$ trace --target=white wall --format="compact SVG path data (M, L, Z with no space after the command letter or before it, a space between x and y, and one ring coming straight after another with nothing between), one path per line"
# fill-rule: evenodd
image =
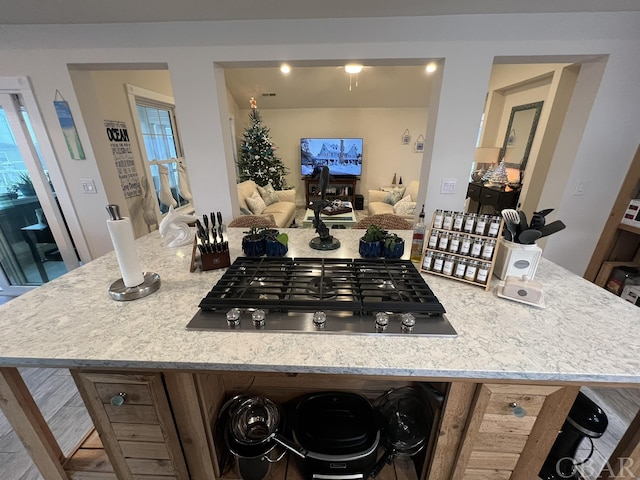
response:
M403 178L404 183L419 179L420 175L422 155L414 152L413 143L418 136L425 134L427 115L427 108L348 108L328 109L317 108L313 109L260 109L264 125L270 129L271 138L278 148L276 153L290 170L286 181L297 189L297 205L305 205L304 185L300 170L300 137L328 137L363 138L363 170L355 192L364 195L366 202L368 190L391 184L394 173ZM401 137L406 128L412 134L412 142L408 145L401 145ZM249 110L241 110L240 115L243 120L242 133L249 124Z
M578 143L563 148L576 158L567 178L570 186L580 179L588 185L583 196L573 196L569 187L557 206L558 218L571 219L568 230L551 238L544 254L577 273L583 273L639 141L640 105L636 79L640 78L640 60L637 54L640 37L640 14L624 12L608 14L517 14L440 16L436 17L163 23L162 28L152 24L3 26L0 32L0 75L29 75L62 168L69 180L78 214L91 240L92 254L97 255L111 249L104 225L102 202L90 201L76 189L77 179L96 174L94 153L88 151L86 162L66 162L64 142L51 101L57 88L69 102L78 124L83 122L68 74L68 63L167 63L177 105L196 207L205 211L222 210L228 217L232 212L227 142L222 119L228 117L224 81L214 74L215 62L248 62L312 60L428 58L443 59L442 87L435 118L429 123L421 176L428 208L463 209L468 174L492 65L496 56L512 59L513 63L527 61L571 63L573 55L610 55ZM456 178L459 186L454 196L439 194L441 178ZM88 143L85 128L78 128L83 144Z
M104 120L123 121L127 126L137 173L140 181L147 175L130 108L125 83L171 97L173 96L168 70L90 70L75 71L71 70L71 74L76 92L96 157L96 161L101 173L101 180L109 201L120 205L122 215L130 218L133 226L136 238L150 232L143 218L143 195L125 199L114 163L114 159L105 133Z

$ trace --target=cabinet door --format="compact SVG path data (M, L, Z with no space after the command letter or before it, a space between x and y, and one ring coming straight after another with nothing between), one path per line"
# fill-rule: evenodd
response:
M73 371L73 376L102 441L105 450L119 479L133 480L156 479L188 479L189 477L173 418L164 388L161 374L125 374Z
M578 387L543 386L536 385L484 384L479 386L470 413L452 477L453 480L499 480L516 479L530 480L540 469L569 411L578 392Z

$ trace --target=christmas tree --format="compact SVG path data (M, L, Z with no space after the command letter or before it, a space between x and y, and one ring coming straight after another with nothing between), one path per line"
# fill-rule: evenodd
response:
M271 182L275 190L281 190L289 188L285 177L289 171L280 158L273 154L276 148L271 141L268 128L262 124L262 120L258 110L252 102L252 109L249 115L252 124L244 131L238 162L238 172L241 180L253 180L258 186L264 186Z

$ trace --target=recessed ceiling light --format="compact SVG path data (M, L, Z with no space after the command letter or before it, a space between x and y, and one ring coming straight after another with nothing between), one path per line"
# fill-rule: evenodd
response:
M280 70L283 74L287 74L290 73L291 69L291 67L287 64L282 64L280 68Z
M431 63L429 63L426 67L426 72L428 73L432 73L436 71L437 69L437 64L433 62Z
M345 71L350 74L357 74L361 72L363 68L363 66L359 64L347 64L345 67Z

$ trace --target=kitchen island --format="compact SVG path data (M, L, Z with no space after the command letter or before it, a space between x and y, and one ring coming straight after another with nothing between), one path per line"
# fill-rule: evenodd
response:
M198 303L222 275L222 270L189 273L192 247L165 248L157 231L137 240L142 269L160 274L162 287L148 297L130 302L111 301L107 289L120 274L113 252L0 307L0 396L16 431L26 436L37 465L51 479L66 478L64 468L45 428L34 420L34 407L28 405L23 416L24 394L14 367L62 367L71 369L97 428L112 467L120 475L102 478L144 478L144 473L172 478L216 478L222 475L217 460L221 446L211 440L212 426L223 399L248 387L279 399L313 389L338 388L366 392L369 396L392 387L429 381L447 394L438 423L439 431L417 476L437 480L456 478L534 478L581 385L617 385L621 388L640 387L640 348L636 336L638 308L543 258L535 278L545 286L545 308L536 308L496 297L496 292L433 275L423 274L458 334L456 338L302 333L272 333L187 331L185 326L197 311ZM109 405L115 386L148 392L139 405L151 410L163 436L138 443L120 427L144 423L138 415L133 421L115 420L121 411ZM290 235L289 257L356 257L360 230L331 231L343 244L338 251L312 251L307 244L315 234L311 229L281 229ZM483 425L493 424L495 433L513 436L504 442L513 452L483 445ZM243 229L230 229L231 258L241 255L240 242ZM509 404L516 401L527 410L527 419L514 426ZM139 451L160 442L167 448L158 456ZM409 241L411 232L398 232ZM153 467L139 458L152 459Z

